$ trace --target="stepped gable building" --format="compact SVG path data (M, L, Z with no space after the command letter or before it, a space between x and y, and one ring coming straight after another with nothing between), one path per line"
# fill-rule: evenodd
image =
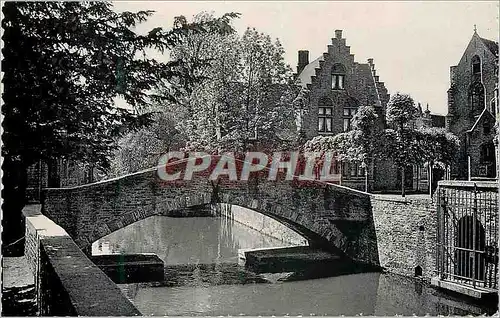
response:
M450 87L448 91L448 113L446 117L446 125L448 129L459 137L461 142L460 150L457 156L457 164L451 169L451 177L456 179L493 178L497 177L497 146L495 140L495 117L499 115L498 106L498 43L480 37L474 29L474 33L458 64L450 67Z
M361 105L369 105L374 107L378 115L378 127L382 129L386 128L386 107L390 97L384 83L377 74L372 57L365 63L355 62L354 57L342 36L342 30L335 30L335 36L324 54L309 63L309 52L304 50L298 51L298 60L296 82L302 89L302 109L297 122L302 136L307 140L319 135L327 136L334 135L349 130L353 116ZM401 172L388 160L377 160L368 167L369 185L371 191L378 191L399 190L401 186ZM341 184L362 190L364 189L365 175L364 168L356 163L338 163L334 166L335 172L341 175ZM405 173L405 187L409 190L428 191L428 169L423 166L408 167ZM415 127L445 127L445 116L431 114L428 108L423 112L420 102L417 107L418 113L414 123Z
M354 56L350 51L350 47L346 45L346 41L342 36L342 30L335 30L335 37L325 53L309 63L309 51L298 51L297 84L308 90L308 100L307 111L303 114L300 127L304 135L309 139L318 135L333 135L348 130L350 126L350 121L360 105L369 105L374 106L379 114L381 128L383 126L386 104L390 98L384 85L376 74L375 66L372 59L368 59L368 63L359 63L354 61Z
M327 47L327 51L313 61L309 63L309 52L304 50L298 51L298 60L296 82L304 91L303 109L298 119L298 125L303 138L310 139L319 135L330 136L349 130L353 116L361 105L367 105L374 106L378 115L378 127L382 130L385 126L385 118L386 106L390 96L384 84L376 73L375 64L371 58L365 63L355 62L354 56L342 35L342 30L335 30L335 37ZM369 183L371 190L379 190L392 189L397 182L397 172L389 162L377 162L368 167ZM365 175L364 168L357 164L344 163L334 165L335 172L342 175L341 184L355 188L364 189Z

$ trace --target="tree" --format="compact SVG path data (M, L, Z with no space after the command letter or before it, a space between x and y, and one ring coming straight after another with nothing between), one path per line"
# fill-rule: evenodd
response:
M329 153L339 162L346 161L350 160L350 151L351 145L350 135L345 133L341 133L333 136L317 136L305 142L302 148L306 152L316 153L318 156L316 159L316 168L323 165L326 161L326 154ZM316 169L318 174L320 172Z
M111 159L110 168L105 177L107 178L120 176L156 166L161 155L173 149L179 149L185 142L185 138L175 127L175 120L167 113L163 111L157 111L152 117L152 124L137 131L130 132L118 140L118 147Z
M232 14L226 15L210 24L199 24L187 23L182 17L177 18L173 29L168 31L156 27L145 35L136 34L131 28L147 19L154 12L148 11L115 13L109 2L8 2L3 7L4 46L3 53L4 88L2 112L4 116L4 128L2 153L4 157L3 247L21 239L24 232L21 211L25 203L25 193L28 167L35 162L44 161L50 164L56 158L71 159L105 168L109 167L109 156L116 148L116 138L129 130L137 129L151 122L151 115L114 107L114 101L117 96L121 97L134 109L140 109L154 101L158 102L177 99L181 93L199 79L186 73L183 64L175 60L163 63L147 57L146 50L151 48L162 51L175 47L186 32L212 32L213 28L226 30ZM154 90L159 84L171 81L174 77L185 80L173 83L170 90L163 90L160 95Z
M391 97L387 109L387 119L389 124L393 128L386 129L380 139L381 140L380 155L386 156L392 159L401 170L402 196L405 196L405 167L412 165L420 165L428 162L430 167L429 178L432 178L432 168L435 164L442 165L448 165L452 163L460 142L457 137L451 133L441 128L425 128L415 129L414 122L417 111L412 98L409 95L397 93ZM429 183L430 191L432 185Z
M284 61L284 50L278 39L273 42L269 36L259 32L255 29L247 28L241 39L242 61L243 70L242 79L242 99L244 107L244 115L241 119L240 125L242 133L241 139L245 151L249 140L256 139L272 148L290 140L283 140L283 131L295 131L294 110L290 106L297 93L293 86L292 70Z
M442 128L432 127L425 128L421 128L415 132L418 145L423 161L428 163L429 171L429 192L431 196L433 192L432 168L436 166L445 169L454 162L456 154L459 149L460 142L458 137Z
M381 149L382 153L393 159L394 163L401 169L401 191L403 198L405 195L405 167L419 162L419 151L413 142L415 138L414 134L413 125L417 112L413 99L407 94L396 93L392 95L387 105L387 123L393 128L385 130L383 138L385 147Z
M199 63L191 63L194 73L200 72L204 74L204 78L190 93L185 110L178 123L178 129L189 138L186 148L212 152L248 150L251 144L257 141L269 147L277 147L294 141L294 110L290 105L296 93L292 84L291 70L284 62L284 51L279 41L272 42L270 37L249 28L240 39L236 34L225 34L206 39L188 34L184 46L179 46L173 56L183 56L187 60L195 60L200 57L212 62L201 67ZM200 15L194 19L210 19L208 15Z
M352 130L346 133L350 136L346 138L350 141L350 145L347 158L351 161L361 162L365 172L365 191L369 192L368 179L368 170L371 160L373 160L379 146L378 142L379 140L380 130L377 124L377 120L378 116L373 106L360 106L353 119Z

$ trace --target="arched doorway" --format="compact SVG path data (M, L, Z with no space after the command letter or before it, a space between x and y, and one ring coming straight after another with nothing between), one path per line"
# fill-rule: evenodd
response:
M455 253L454 258L455 262L455 275L459 275L458 279L467 279L484 280L485 270L485 257L484 253L485 249L485 232L484 228L480 222L472 216L464 216L457 223L455 239Z

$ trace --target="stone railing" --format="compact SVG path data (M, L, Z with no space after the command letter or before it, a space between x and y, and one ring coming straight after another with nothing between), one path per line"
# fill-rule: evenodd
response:
M48 218L40 214L40 205L29 205L23 210L26 220L26 232L25 255L35 278L35 285L37 300L38 314L44 316L136 316L141 314L134 306L122 293L116 284L93 263L87 257L77 246L71 238L63 229Z

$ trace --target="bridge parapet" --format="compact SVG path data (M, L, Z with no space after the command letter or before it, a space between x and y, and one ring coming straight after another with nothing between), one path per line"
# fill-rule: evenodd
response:
M137 221L155 215L179 215L179 211L186 211L184 215L201 213L192 209L196 207L209 206L218 203L225 203L242 206L276 219L300 233L308 239L311 246L316 246L340 252L354 260L377 264L378 260L376 247L368 251L362 243L374 235L370 194L324 182L316 182L301 183L296 180L270 180L262 177L236 182L221 178L216 181L211 180L205 175L196 175L189 181L164 182L158 176L156 167L126 176L96 183L72 188L46 189L44 193L43 212L66 230L80 247L88 250L92 243L102 237Z

